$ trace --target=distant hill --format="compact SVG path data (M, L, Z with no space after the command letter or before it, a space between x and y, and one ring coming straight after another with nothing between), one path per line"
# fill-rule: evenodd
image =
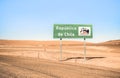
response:
M104 42L98 44L100 45L109 45L116 46L120 46L120 40L109 40L111 41L108 41Z
M34 46L41 45L53 45L53 46L61 44L60 43L60 41L59 40L53 41L55 40L47 41L41 41L27 40L0 40L0 45L34 45L32 46L36 45ZM120 47L120 40L113 40L109 41L100 43L94 43L86 42L87 45L119 45ZM72 45L70 46L74 45L78 46L79 45L83 45L84 43L85 42L77 41L64 41L63 39L62 44L65 45Z
M59 45L60 43L60 41L59 40L53 41L55 40L47 41L40 41L26 40L0 40L0 45L42 45L40 44L45 45ZM83 45L84 43L80 41L64 41L63 39L62 44L65 45ZM93 44L93 43L86 42L88 45Z

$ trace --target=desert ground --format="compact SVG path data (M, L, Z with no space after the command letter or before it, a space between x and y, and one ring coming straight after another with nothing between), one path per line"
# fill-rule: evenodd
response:
M80 41L62 41L62 58L61 60L60 45L60 41L40 41L20 40L0 40L0 78L120 78L120 40L113 40L105 42L99 43L94 43L86 42L86 60L84 60L84 47L83 45L84 43Z

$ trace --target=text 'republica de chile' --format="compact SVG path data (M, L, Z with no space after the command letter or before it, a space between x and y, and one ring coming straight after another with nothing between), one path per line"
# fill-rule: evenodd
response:
M67 37L68 36L75 36L75 35L74 31L78 30L77 27L71 26L56 26L55 29L59 32L56 34L60 37L65 36ZM71 32L72 31L74 32Z

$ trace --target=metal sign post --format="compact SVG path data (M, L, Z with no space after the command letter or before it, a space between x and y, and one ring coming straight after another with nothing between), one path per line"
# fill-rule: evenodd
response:
M62 59L62 38L60 38L60 62Z
M84 61L86 61L86 38L84 36Z

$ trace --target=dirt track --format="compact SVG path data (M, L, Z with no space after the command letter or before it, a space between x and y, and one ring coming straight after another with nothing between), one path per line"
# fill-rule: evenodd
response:
M82 65L76 65L65 63L55 61L51 61L42 59L23 57L9 56L0 55L0 78L120 78L120 72L118 71L114 71L110 69L106 68L98 67L90 66L92 67L85 65L86 66Z

